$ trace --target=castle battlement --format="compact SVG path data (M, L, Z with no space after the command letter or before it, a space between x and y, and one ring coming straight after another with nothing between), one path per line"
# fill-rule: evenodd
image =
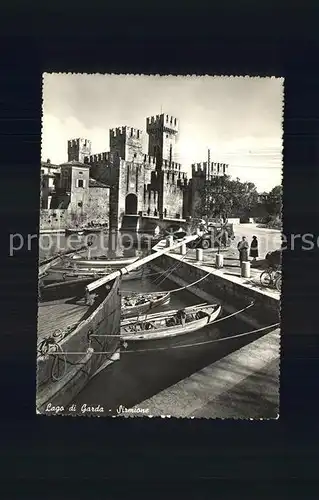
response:
M94 163L104 162L108 162L109 160L110 155L109 152L104 152L102 153L91 155L88 157L87 162L91 164Z
M69 147L73 148L82 146L87 147L91 147L91 141L87 139L79 138L75 139L68 140L68 147Z
M209 172L210 175L222 175L227 174L229 165L224 163L216 162L211 162ZM207 162L202 162L198 163L192 164L192 177L200 177L206 175L208 164Z
M75 161L84 162L85 157L90 155L91 153L91 149L92 145L90 140L83 138L78 138L76 139L72 139L67 142L68 161Z
M170 169L160 172L155 172L156 176L157 179L159 175L163 175L164 182L166 183L177 184L177 185L184 184L185 181L188 182L187 178L187 174L186 172Z
M116 128L110 129L110 138L120 137L124 136L127 138L141 139L143 134L142 130L131 127L126 126L122 126Z
M162 165L163 169L165 170L167 169L179 171L181 170L181 164L173 161L171 162L168 160L163 160Z
M156 158L152 156L148 155L144 155L144 163L154 165L156 164Z
M192 174L194 175L199 174L199 175L206 172L207 168L207 162L197 162L199 163L192 164Z
M170 115L166 114L162 114L154 116L148 117L146 120L146 129L149 134L157 130L168 131L166 132L177 134L179 129L179 123L178 119Z

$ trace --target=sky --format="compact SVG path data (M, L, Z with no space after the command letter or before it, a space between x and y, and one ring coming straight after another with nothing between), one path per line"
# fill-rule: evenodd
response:
M229 163L229 174L234 178L255 183L259 192L268 191L282 183L282 132L284 93L284 79L263 77L156 76L46 73L43 77L42 159L57 164L67 161L67 140L81 137L92 141L92 154L109 151L109 129L125 125L144 130L144 152L147 153L146 118L163 112L179 119L180 128L174 160L182 163L182 168L190 175L192 163L206 161L209 148L212 162Z

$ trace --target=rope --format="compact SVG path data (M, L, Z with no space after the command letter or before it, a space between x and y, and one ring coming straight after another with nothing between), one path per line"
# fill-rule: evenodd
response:
M64 363L63 366L62 375L58 376L54 376L54 368L58 365L59 361L59 357L54 357L54 360L51 367L51 373L50 371L51 378L53 381L57 381L61 380L64 376L67 370L66 355L61 346L56 342L53 346L55 349L60 351L60 352L56 354L62 354ZM55 352L51 353L49 354L55 354L53 353Z
M162 293L175 293L182 290L189 288L197 284L205 279L210 275L211 275L211 272L209 272L203 277L192 283L183 287L177 288L178 289L168 290Z
M53 335L42 340L38 347L38 353L42 356L54 356L54 360L51 367L50 374L51 380L56 382L61 380L65 376L67 369L67 364L74 366L85 365L85 362L79 361L73 363L67 359L67 354L71 354L67 351L64 351L59 342L65 338L67 333L74 327L79 325L80 321L67 327L68 331L56 330ZM64 364L62 372L60 376L56 376L54 372L59 362L59 355L62 355ZM118 308L114 308L107 317L97 323L96 328L106 319L116 312ZM105 354L108 352L103 350L107 341L103 343L103 344L96 339L96 341L101 348L103 353ZM90 348L91 342L90 337L97 336L89 333L88 336L88 343ZM89 376L89 372L81 368L80 369L85 375ZM116 352L117 348L112 352L110 352L111 356L106 359L111 359L112 355ZM81 355L86 354L90 351L83 353L79 352L76 354Z
M177 263L177 264L170 266L172 267L167 270L171 269L171 272L167 272L167 276L157 283L156 284L156 279L154 283L154 284L161 285L173 272L175 270L180 266L184 259L185 259L192 248L189 248L186 252L186 253ZM196 249L199 244L200 242L200 240L199 240L196 245ZM165 274L164 272L163 274Z
M178 346L171 346L155 348L146 349L124 350L125 354L128 353L135 353L144 352L159 351L171 349L181 349L191 347L195 347L212 343L223 342L221 341L236 339L234 338L239 338L258 333L268 329L278 327L281 323L275 323L277 324L270 325L251 331L242 333L227 337L222 337L224 338L210 340L197 343L189 344ZM110 352L106 351L104 352L94 352L91 354L110 354ZM68 354L72 355L83 354L87 353L72 352L68 352Z

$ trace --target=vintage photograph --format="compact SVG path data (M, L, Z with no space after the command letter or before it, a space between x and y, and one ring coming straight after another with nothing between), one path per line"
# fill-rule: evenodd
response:
M284 79L275 77L138 75L45 73L43 77L43 103L39 214L39 248L36 412L47 416L154 417L246 419L277 419L280 415L280 305L282 276L281 265L284 248L282 229L282 172Z

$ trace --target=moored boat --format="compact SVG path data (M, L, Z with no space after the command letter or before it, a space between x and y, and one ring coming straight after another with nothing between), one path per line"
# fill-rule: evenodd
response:
M63 408L73 400L76 395L105 363L111 363L119 358L120 346L120 321L121 305L119 292L120 278L117 278L105 286L100 287L93 296L88 297L85 291L85 285L67 288L68 293L54 294L54 300L39 304L38 317L37 380L37 408L40 413L54 407ZM100 353L109 352L108 357Z
M84 234L84 230L82 228L80 229L67 228L66 230L65 228L65 235L67 236L73 234L79 234L77 235L82 236Z
M215 321L221 312L221 306L218 304L208 305L210 304L202 304L188 307L181 310L176 310L139 316L121 321L121 337L122 341L132 343L130 342L153 341L161 340L165 342L168 339L186 335L201 329Z
M98 268L114 267L119 268L124 267L140 259L137 257L110 259L106 257L89 258L91 259L83 258L78 255L72 258L71 261L76 267L81 268L91 269Z
M127 296L122 297L122 318L127 318L132 316L137 315L143 314L160 306L167 305L170 301L170 292L154 292L156 293L140 294L131 294Z
M122 268L111 272L92 282L91 276L88 284L75 279L72 287L67 285L59 290L58 294L56 289L51 301L41 302L38 309L37 385L37 412L63 413L68 405L94 375L109 364L119 359L121 343L121 305L120 284L124 277L133 275L136 270L143 272L143 266L162 255L179 247L180 243L154 253ZM39 286L47 270L40 272Z
M58 290L59 288L63 289L72 284L78 283L78 284L82 283L86 285L93 282L98 279L107 275L114 271L114 269L86 270L84 269L76 271L69 268L51 268L41 280L41 292L46 292L46 290L52 289ZM123 282L141 279L148 274L148 270L142 268L134 270L122 277Z
M105 232L107 231L107 227L103 226L93 226L91 227L86 227L82 228L84 234L89 234Z
M42 260L39 264L38 276L40 277L45 275L48 271L50 269L54 267L58 263L66 258L69 260L70 256L74 257L78 254L76 253L81 253L87 248L84 246L82 246L77 249L72 249L60 252L46 259Z

